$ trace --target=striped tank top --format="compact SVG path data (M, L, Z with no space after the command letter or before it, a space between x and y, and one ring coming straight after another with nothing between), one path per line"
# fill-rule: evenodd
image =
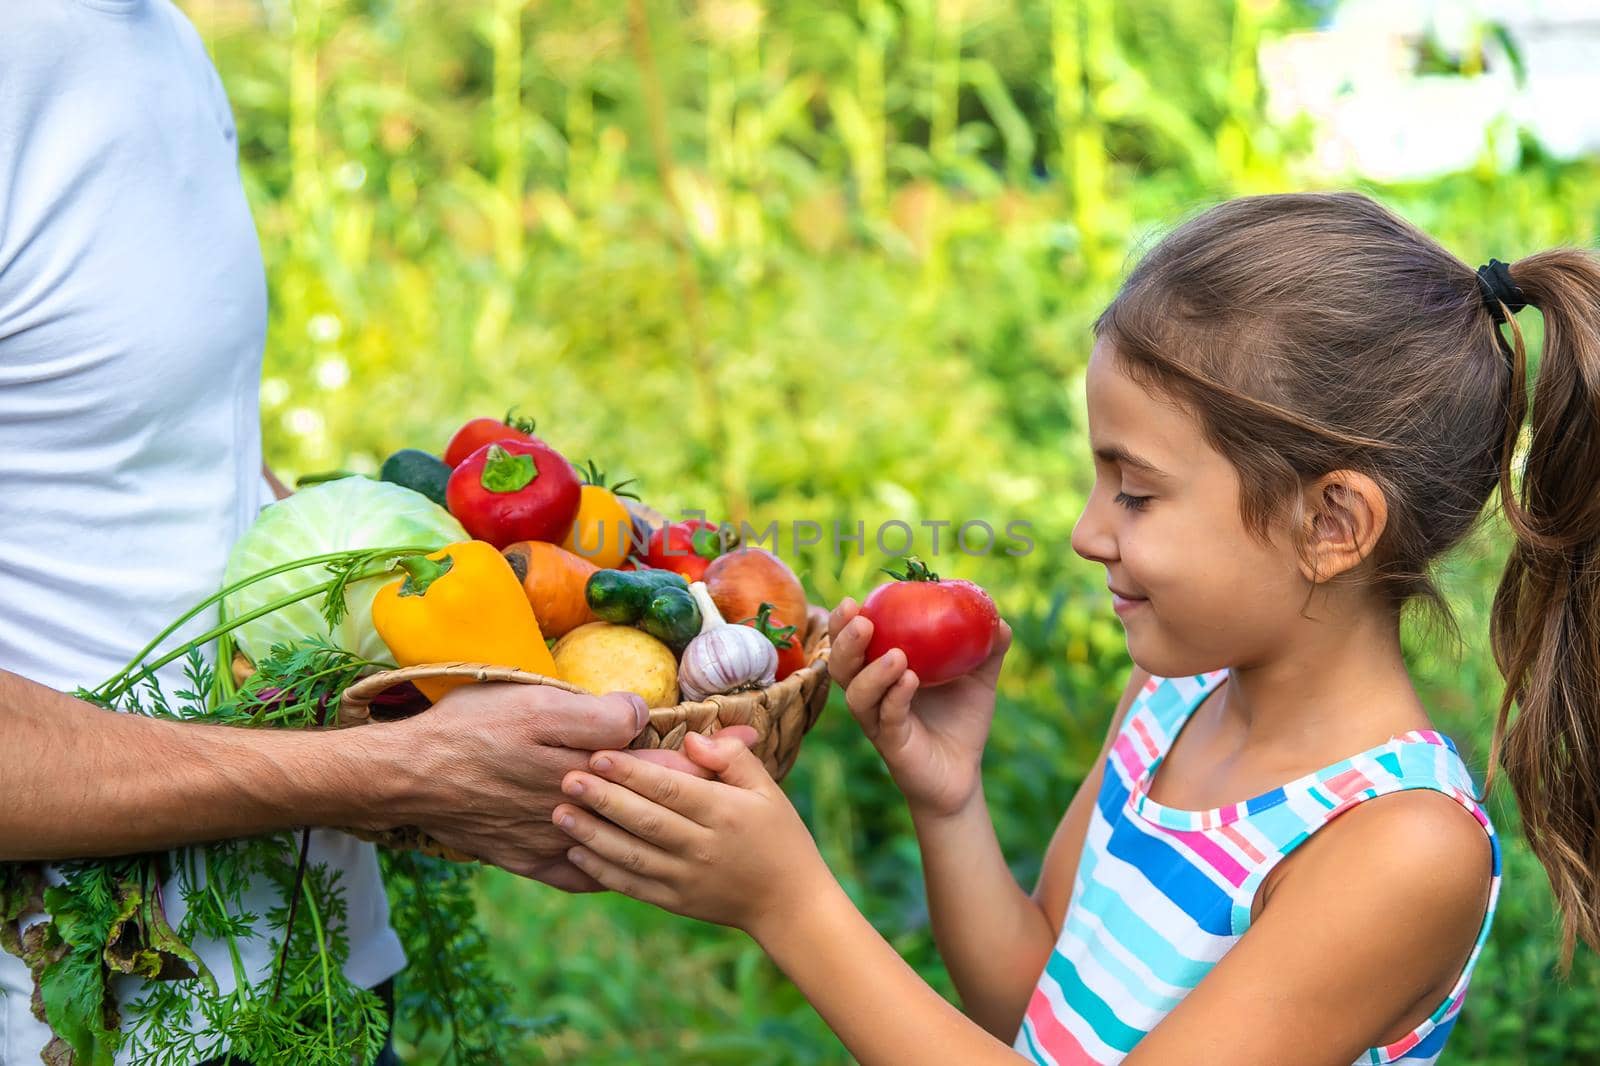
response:
M1446 793L1471 812L1489 835L1494 864L1488 904L1475 946L1456 985L1429 1018L1395 1043L1366 1051L1355 1064L1430 1065L1437 1060L1460 1010L1473 968L1488 936L1501 882L1501 848L1466 767L1449 739L1434 731L1414 731L1244 802L1208 812L1166 808L1147 796L1150 780L1184 723L1208 693L1228 676L1225 669L1198 676L1150 679L1136 698L1112 744L1061 934L1031 999L1014 1048L1030 1061L1051 1066L1098 1066L1119 1063L1204 977L1249 926L1254 894L1273 867L1321 826L1362 801L1404 789L1425 788Z

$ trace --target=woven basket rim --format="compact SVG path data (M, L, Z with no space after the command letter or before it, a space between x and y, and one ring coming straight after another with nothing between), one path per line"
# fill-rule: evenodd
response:
M445 677L471 677L483 682L503 682L550 686L573 694L592 695L587 690L557 678L517 668L486 663L458 661L407 666L368 675L351 685L342 695L334 727L341 728L366 724L373 719L363 711L376 696L399 684L418 679ZM819 605L807 604L806 664L780 681L760 689L709 695L706 699L650 708L650 725L684 721L702 711L720 712L722 707L768 703L800 689L811 674L826 670L831 641L828 631L829 612Z
M757 749L775 777L782 779L797 757L800 742L817 720L831 685L828 665L831 648L828 610L815 604L807 604L806 664L776 684L747 692L712 695L706 699L650 709L649 720L633 746L648 738L647 746L674 746L687 731L701 729L707 721L725 722L730 718L767 722L770 729L781 720L770 712L774 705L799 710L800 716L778 731L767 734L766 747ZM468 676L481 680L546 685L587 695L587 691L555 678L515 668L478 663L420 664L371 675L350 686L341 697L335 728L359 726L372 720L366 709L379 693L399 683L421 677ZM444 845L413 825L380 830L346 829L358 838L385 846L417 850L457 862L475 862L476 858ZM356 694L357 702L352 708L351 693Z

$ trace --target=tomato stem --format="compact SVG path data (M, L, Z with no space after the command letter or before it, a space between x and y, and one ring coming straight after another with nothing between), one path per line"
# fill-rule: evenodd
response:
M939 576L932 572L916 555L906 557L903 561L907 567L904 573L888 568L879 568L885 573L897 580L936 582L940 580Z
M534 418L515 418L516 405L512 405L508 410L503 423L512 429L532 436L535 434L536 422Z
M751 619L744 619L739 624L750 623L779 649L786 649L791 646L797 631L797 625L777 626L770 618L771 612L775 609L773 603L762 601L759 607L758 615Z

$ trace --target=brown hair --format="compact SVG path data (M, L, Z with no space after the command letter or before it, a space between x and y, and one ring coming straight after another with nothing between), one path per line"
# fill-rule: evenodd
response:
M1580 250L1546 251L1510 264L1510 277L1544 318L1545 337L1519 494L1514 469L1526 410L1527 353L1513 316L1508 344L1472 269L1419 230L1365 196L1344 193L1255 196L1222 203L1180 226L1143 257L1095 326L1131 376L1192 409L1209 443L1229 459L1241 476L1241 517L1263 541L1280 519L1299 537L1304 524L1301 488L1326 472L1348 468L1369 475L1385 493L1389 520L1368 561L1332 580L1367 588L1393 616L1414 601L1459 640L1459 629L1429 571L1432 563L1477 530L1496 486L1516 540L1492 607L1491 644L1505 683L1490 753L1513 784L1529 843L1548 874L1563 916L1564 962L1578 937L1600 948L1600 553L1600 263Z

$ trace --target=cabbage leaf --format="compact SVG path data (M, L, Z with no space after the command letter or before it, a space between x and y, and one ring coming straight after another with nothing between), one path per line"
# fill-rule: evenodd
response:
M281 564L338 551L407 546L425 547L432 550L470 539L460 523L445 510L421 494L398 485L352 475L310 486L267 506L233 548L225 572L224 587ZM330 631L323 617L323 596L311 596L241 625L231 635L253 662L260 662L277 643L296 645L314 636L326 636L334 645L369 660L386 661L391 655L371 623L371 605L379 588L401 576L398 572L350 582L345 591L346 611L342 620ZM310 565L258 581L227 596L223 606L230 619L329 580L329 572L322 565Z

